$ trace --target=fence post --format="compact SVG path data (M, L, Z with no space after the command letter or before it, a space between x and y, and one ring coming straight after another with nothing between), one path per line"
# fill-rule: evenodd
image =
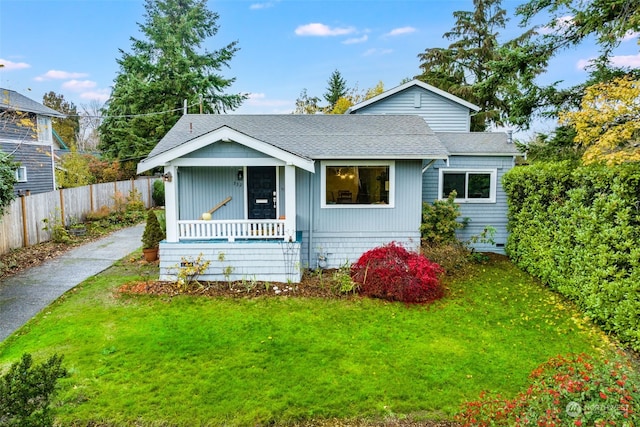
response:
M90 203L90 208L91 212L94 212L95 210L94 204L93 189L93 184L89 184Z
M23 247L28 247L29 245L29 239L28 230L26 208L26 197L25 195L21 195L22 216L23 234Z
M63 227L66 226L65 219L65 215L64 198L63 189L60 189L59 192L60 196L60 200L61 210L60 208L61 214L61 223Z

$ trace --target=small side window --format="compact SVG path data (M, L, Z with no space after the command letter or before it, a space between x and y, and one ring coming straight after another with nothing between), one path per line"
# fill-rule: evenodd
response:
M462 170L440 169L440 199L446 199L452 191L456 191L456 201L463 203L495 203L496 199L496 192L497 170Z
M17 182L27 182L27 171L26 167L23 166L19 166L15 171L15 175Z

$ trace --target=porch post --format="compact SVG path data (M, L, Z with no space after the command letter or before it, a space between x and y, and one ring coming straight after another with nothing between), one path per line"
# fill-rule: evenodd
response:
M296 239L296 167L292 165L288 164L285 168L285 225L284 229L285 233L285 240L290 241L295 241Z
M166 226L166 241L174 243L178 241L178 226L177 222L178 216L178 198L176 189L178 176L177 171L177 167L171 165L169 166L165 166L164 171L165 175L171 174L171 182L166 181L164 182L165 188L165 204Z

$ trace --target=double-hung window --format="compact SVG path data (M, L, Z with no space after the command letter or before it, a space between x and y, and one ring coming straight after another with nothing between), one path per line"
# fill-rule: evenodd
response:
M456 196L455 201L462 203L496 203L496 187L497 171L494 169L483 170L461 169L440 169L439 190L439 198L446 199L452 191L456 191Z
M353 207L388 208L394 206L395 188L395 163L391 161L375 161L325 161L321 163L321 207L326 208L349 208Z

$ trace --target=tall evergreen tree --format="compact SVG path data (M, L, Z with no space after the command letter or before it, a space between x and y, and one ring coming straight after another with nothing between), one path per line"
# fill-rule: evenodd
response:
M52 118L52 125L53 129L60 137L64 143L70 147L72 146L76 146L80 127L78 112L74 103L64 99L64 95L50 91L43 96L43 105L44 105L68 116L64 118Z
M638 0L594 0L586 1L564 0L530 0L517 8L517 12L522 18L522 24L525 25L535 17L543 13L551 18L545 27L554 30L545 32L543 39L555 50L567 47L571 47L582 42L585 38L594 35L601 49L601 60L610 56L613 49L630 33L640 31L640 5Z
M210 52L202 48L204 41L218 32L218 14L207 9L205 0L145 0L145 24L138 24L145 39L131 38L132 53L121 52L122 56L117 62L121 66L110 97L102 113L107 116L100 126L100 141L99 148L108 158L137 159L146 156L155 145L177 121L182 113L183 101L187 100L190 112L219 113L238 108L247 96L240 94L223 94L224 90L234 82L235 78L225 78L216 73L224 66L228 66L234 54L238 51L237 42L232 42L218 50Z
M331 111L335 106L337 102L340 98L345 96L347 92L346 82L343 78L338 70L334 70L328 82L327 90L324 95L324 99L328 102L327 111Z
M501 7L501 0L473 0L474 11L457 11L453 13L456 21L451 31L445 33L444 37L453 41L447 48L428 48L418 56L422 72L416 78L449 92L481 107L481 111L471 118L471 131L484 131L490 124L499 125L512 124L523 128L527 127L534 110L539 106L541 91L534 83L535 77L545 70L549 54L532 42L533 31L526 31L520 37L502 44L498 40L500 30L504 29L507 21L506 10Z

